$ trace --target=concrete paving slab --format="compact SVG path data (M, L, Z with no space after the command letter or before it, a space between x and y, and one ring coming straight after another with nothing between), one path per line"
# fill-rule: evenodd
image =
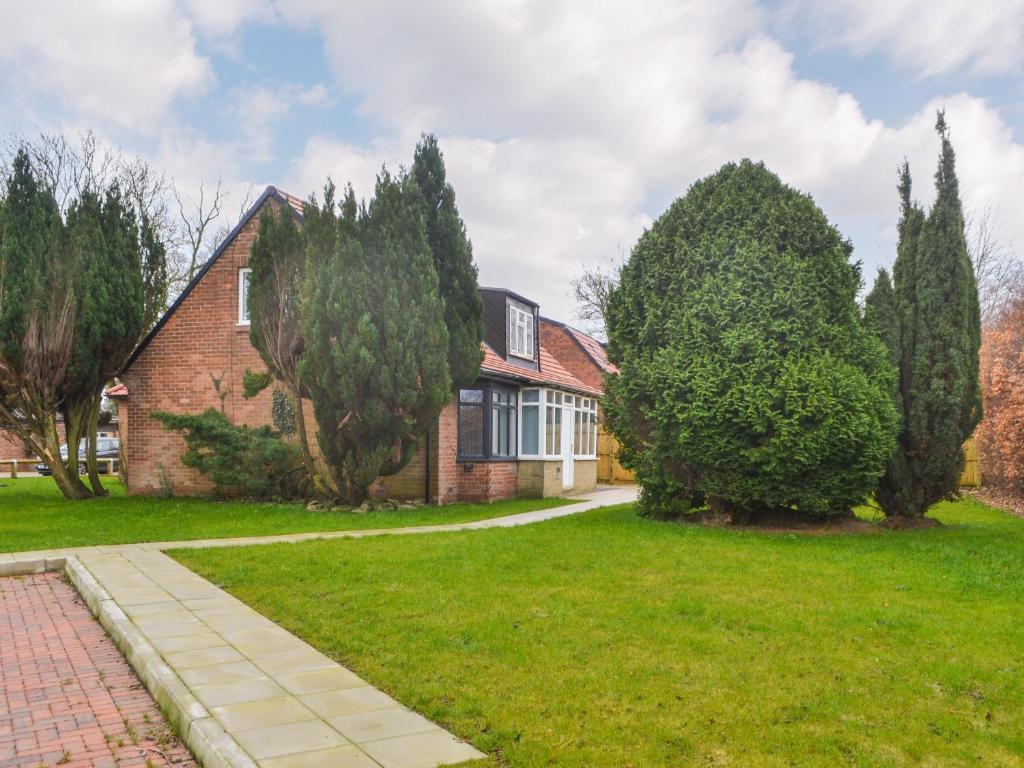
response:
M455 738L444 730L436 729L428 732L369 742L359 745L365 752L383 768L436 768L436 766L453 764L481 758L482 754L470 745Z
M251 662L247 661L234 662L182 669L178 669L178 674L185 683L191 687L207 685L218 685L259 679L266 677L265 673Z
M236 732L307 720L318 719L315 714L293 697L284 697L276 699L264 700L228 706L211 708L211 713L227 731Z
M193 693L200 702L209 708L255 701L278 698L285 695L285 690L269 678L264 677L249 680L245 680L228 683L217 683L191 686Z
M300 695L349 688L362 687L369 685L354 673L347 669L337 666L277 677L281 685L293 695Z
M367 685L360 687L328 691L299 696L300 701L321 717L328 717L355 714L381 709L397 708L401 706L396 700L372 686Z
M392 708L354 714L328 717L327 722L353 743L359 744L364 742L415 734L438 729L438 726L417 713L404 708Z
M321 750L334 747L346 746L351 743L322 720L317 719L233 733L234 737L248 754L257 760L291 754Z
M322 750L307 752L262 760L258 761L260 768L328 768L381 768L379 763L370 758L366 753L354 746L345 746Z

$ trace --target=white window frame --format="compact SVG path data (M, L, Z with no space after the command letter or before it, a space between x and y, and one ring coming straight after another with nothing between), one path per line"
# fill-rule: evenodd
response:
M597 460L597 399L588 395L581 395L554 388L543 388L527 387L519 390L518 407L518 423L520 452L518 457L519 461L542 460L554 460L563 458L562 453L552 454L547 453L547 408L552 407L562 409L566 397L576 398L570 410L573 420L570 431L575 443L575 421L577 412L581 412L584 426L584 438L588 444L582 452L579 445L573 445L573 458L580 460ZM524 402L522 393L528 389L538 391L539 401L525 405L538 407L538 436L539 454L524 454L521 449L524 444L522 431L524 422L523 413ZM561 395L561 402L547 403L548 392ZM562 420L566 413L562 410Z
M238 326L250 326L251 318L247 305L247 289L251 276L252 269L248 268L239 268L238 273Z
M533 310L516 302L509 300L509 353L519 358L531 360L535 360L535 320ZM525 349L518 348L518 331L522 327Z

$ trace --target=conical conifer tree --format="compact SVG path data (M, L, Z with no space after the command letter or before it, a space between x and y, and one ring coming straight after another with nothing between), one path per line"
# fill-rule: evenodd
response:
M942 145L936 178L936 201L928 215L912 200L909 166L903 164L899 188L902 207L894 275L895 314L898 319L898 342L900 378L898 403L904 418L896 450L875 496L888 516L922 517L930 506L956 492L963 465L962 445L982 418L978 366L980 342L980 316L977 287L967 249L955 158L943 112L939 114L936 127ZM868 300L868 308L877 316L877 307L885 303L884 290L877 285ZM892 345L892 337L882 333L883 340Z
M428 240L439 280L440 291L445 303L445 318L449 336L448 361L454 386L468 385L477 378L482 360L481 341L483 337L482 306L477 283L477 269L473 261L472 247L456 205L454 189L447 181L444 160L435 136L426 134L416 148L411 174L422 195Z
M343 200L331 254L321 260L317 273L310 273L309 299L303 303L303 331L307 343L300 370L311 399L319 428L317 439L340 498L357 505L367 497L369 486L377 477L396 473L409 461L420 439L438 417L452 390L447 361L448 340L443 302L424 227L422 201L417 187L407 176L393 177L384 170L378 178L373 200L357 219L351 192ZM315 213L317 244L332 242L320 227L322 214ZM302 234L308 232L309 216Z

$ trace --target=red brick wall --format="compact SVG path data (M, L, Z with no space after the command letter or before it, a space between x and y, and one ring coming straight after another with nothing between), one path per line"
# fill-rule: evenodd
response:
M541 344L571 373L578 379L589 386L603 390L603 374L601 370L564 327L548 322L542 319L540 325L540 332Z
M181 464L180 457L186 448L181 437L164 429L150 414L157 411L193 414L222 406L211 377L220 377L224 411L233 422L255 426L272 423L270 389L249 401L242 397L245 370L264 371L266 367L249 341L248 326L238 326L239 270L247 266L250 249L258 230L258 216L254 216L236 237L121 378L128 388L128 396L119 413L124 432L128 490L134 494L156 493L166 481L175 493L184 495L205 494L214 491L209 478ZM371 491L378 496L420 499L424 496L424 450L422 445L416 457L397 475L379 480ZM307 402L307 423L314 455L316 425ZM436 496L438 486L432 478L431 493Z
M459 488L458 501L478 503L513 498L517 495L518 479L518 461L480 461L460 463L456 467Z
M261 370L266 369L248 338L248 326L238 326L238 294L239 268L247 266L249 251L258 229L258 215L251 219L121 378L128 388L127 407L124 411L128 484L129 493L151 493L160 489L163 477L177 493L207 493L214 489L209 479L179 463L185 446L180 436L164 429L150 414L157 411L195 414L221 405L211 375L220 378L225 412L234 422L257 425L271 422L271 395L268 389L252 400L242 398L242 379L246 369Z
M25 448L21 441L10 432L6 430L0 430L0 460L15 459L32 458L31 452Z

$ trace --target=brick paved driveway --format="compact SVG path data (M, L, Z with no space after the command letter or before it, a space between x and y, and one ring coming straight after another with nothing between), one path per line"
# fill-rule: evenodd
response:
M32 576L0 578L0 768L113 768L178 766L192 768L196 765L180 741L171 734L153 700L74 590L56 572Z

